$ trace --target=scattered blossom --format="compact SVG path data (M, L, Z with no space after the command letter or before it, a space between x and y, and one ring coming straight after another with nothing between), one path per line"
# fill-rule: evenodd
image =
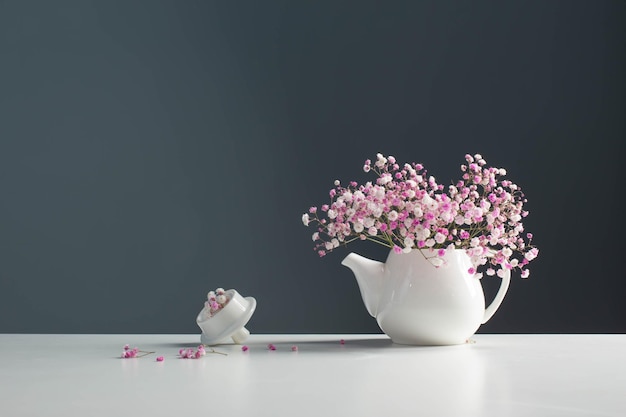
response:
M135 347L131 349L129 345L127 344L123 346L123 350L121 356L121 358L126 359L134 358L138 358L151 354L156 352L144 351L138 349L140 348Z
M195 351L193 348L183 348L179 350L179 358L184 359L199 359L207 355L206 347L203 345L199 345ZM216 351L212 348L210 348L210 353L214 353L224 355L228 355L225 353Z
M465 163L461 165L461 179L445 187L429 174L422 164L411 163L399 164L393 156L385 156L379 153L374 161L365 160L363 172L375 174L377 178L360 185L352 180L344 187L338 179L329 193L330 203L321 205L321 210L311 206L302 217L303 224L316 227L312 237L315 249L320 257L355 240L369 240L388 247L398 254L420 249L436 268L443 265L446 250L464 249L473 262L467 273L480 277L484 271L489 276L503 276L506 270L519 270L523 278L529 277L528 263L537 257L539 250L532 244L533 234L525 231L522 221L529 213L523 207L527 201L519 186L503 178L507 173L505 169L489 167L481 154L465 155Z

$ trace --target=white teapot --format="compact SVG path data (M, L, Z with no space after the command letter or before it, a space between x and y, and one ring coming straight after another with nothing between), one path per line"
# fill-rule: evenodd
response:
M470 258L463 249L447 250L441 266L434 266L435 254L429 250L415 249L408 253L396 253L391 250L386 263L371 260L351 252L341 263L352 270L357 280L364 303L370 315L376 318L379 326L395 343L414 345L451 345L465 343L476 331L479 327L490 319L500 305L507 291L510 281L510 271L506 270L499 289L492 303L485 310L485 300L480 280L469 272L472 266Z

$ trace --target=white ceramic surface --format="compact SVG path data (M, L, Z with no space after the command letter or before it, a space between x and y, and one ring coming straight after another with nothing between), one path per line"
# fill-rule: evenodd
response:
M250 319L256 308L256 300L252 297L242 297L235 289L231 289L225 292L229 300L227 304L213 316L209 317L206 307L197 315L196 322L202 331L201 338L201 343L208 345L214 345L227 342L230 337L235 344L240 344L244 342L250 334L248 330L244 327Z
M349 254L341 263L354 271L367 310L377 321L380 327L395 343L414 345L452 345L465 343L476 331L481 323L485 323L495 312L504 298L510 282L510 270L506 273L501 283L500 289L491 305L486 310L483 290L479 279L467 272L472 264L464 250L446 251L444 266L435 267L424 255L431 256L418 250L399 254L391 251L385 263L370 260L353 253Z

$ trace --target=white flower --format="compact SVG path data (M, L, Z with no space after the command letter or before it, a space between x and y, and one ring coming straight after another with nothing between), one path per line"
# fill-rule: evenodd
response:
M376 236L378 231L377 228L372 226L368 229L368 233L372 236Z
M357 222L353 224L353 228L356 233L360 233L364 230L364 226L363 223L359 222Z
M398 216L398 215L397 211L393 210L392 210L388 213L388 217L390 221L393 221L397 220Z
M313 232L312 239L313 241L317 241L319 237L319 232L315 232L314 234Z
M414 240L408 237L407 236L404 240L404 244L405 248L409 248L409 249L413 247L414 245Z
M382 168L387 162L387 158L386 158L380 153L379 153L376 155L377 159L376 163L375 163L377 167Z
M331 219L335 219L337 216L337 212L335 210L331 209L329 210L328 211L328 217Z
M537 257L538 251L536 248L534 248L532 249L524 255L527 260L530 261L531 261Z
M384 174L383 173L379 179L379 183L382 185L384 185L392 181L393 178L392 178L391 174L387 173Z
M223 295L219 295L216 297L216 301L220 304L225 304L227 300L226 296L222 294Z
M434 237L435 241L439 244L444 243L446 239L446 236L441 233L437 232Z
M421 225L417 225L415 229L415 233L417 241L418 240L426 240L430 235L430 230L426 228L425 228Z
M305 226L308 226L310 221L309 216L309 215L305 213L305 214L302 215L302 221Z

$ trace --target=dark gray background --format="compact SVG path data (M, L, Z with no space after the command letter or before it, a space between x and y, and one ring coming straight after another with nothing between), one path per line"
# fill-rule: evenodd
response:
M312 250L311 231L303 226L299 217L309 206L323 203L334 179L365 181L361 164L381 151L405 162L421 162L443 183L456 178L465 153L482 153L490 164L504 167L529 197L527 225L541 251L527 281L516 275L502 307L481 332L626 332L623 193L626 128L626 1L464 1L344 2L66 1L0 1L0 332L175 333L198 332L195 320L208 290L221 286L258 298L258 309L248 327L252 332L379 332L376 322L366 314L351 272L339 264L349 250L342 249L320 260ZM386 250L366 245L352 248L367 256L384 260ZM488 298L498 281L484 278Z

